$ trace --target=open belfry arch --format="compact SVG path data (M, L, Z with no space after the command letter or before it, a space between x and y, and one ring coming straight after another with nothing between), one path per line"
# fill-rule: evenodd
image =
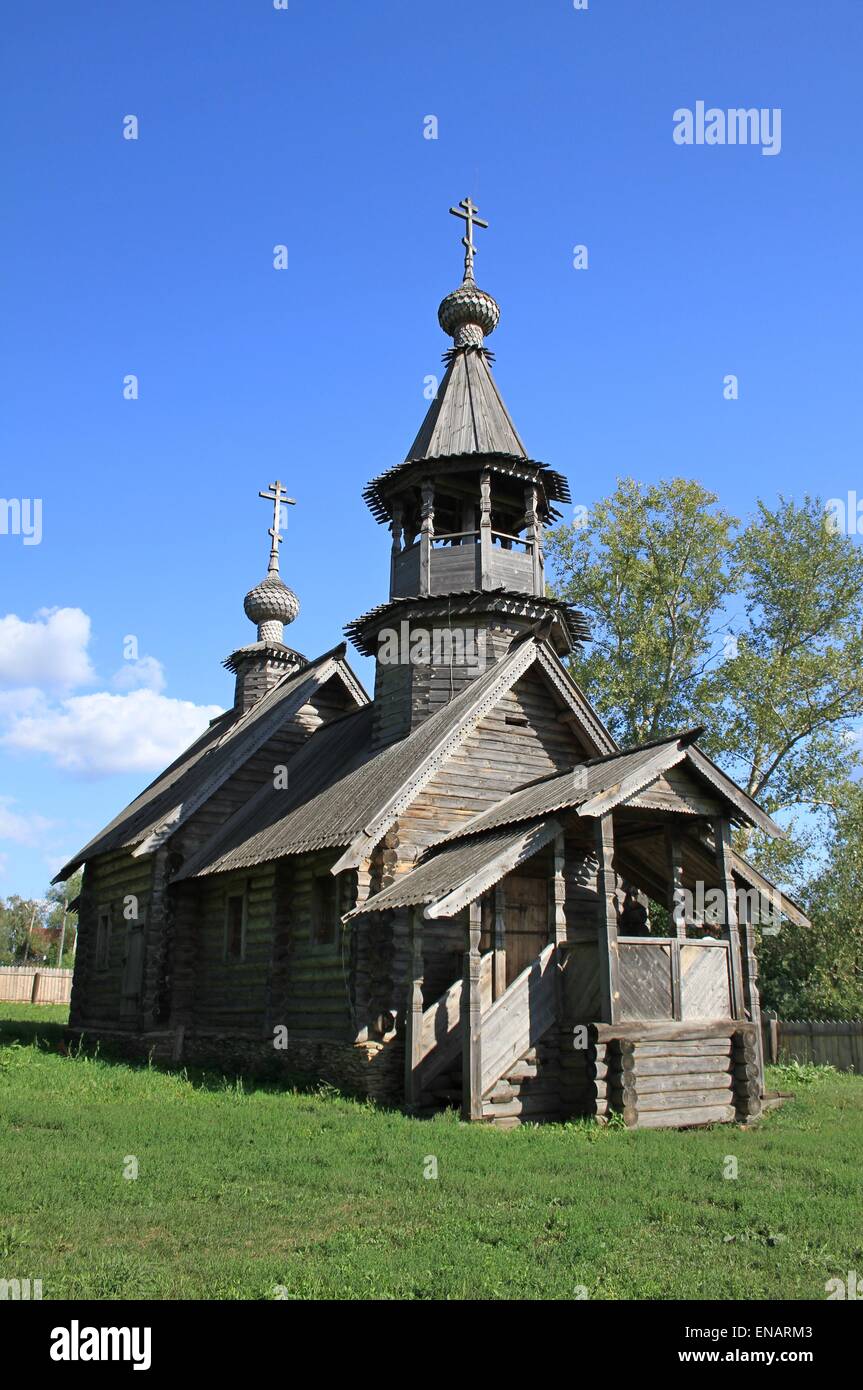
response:
M130 1052L284 1073L308 1073L423 1115L456 1104L466 1120L509 1124L620 1112L632 1126L704 1124L758 1115L763 1088L755 928L760 913L806 922L799 909L733 850L735 825L783 833L698 747L699 730L685 730L634 748L620 749L569 673L565 660L591 637L583 614L545 591L544 533L571 499L565 477L529 455L497 388L486 340L499 324L500 307L474 280L474 228L488 226L469 198L450 210L464 221L464 280L440 303L439 324L452 340L441 385L406 456L368 483L362 496L390 535L388 597L344 629L356 648L376 661L371 700L349 667L344 644L310 660L283 641L300 603L280 574L283 508L293 502L280 480L259 493L273 508L267 573L243 601L257 636L225 660L235 679L235 704L57 875L85 866L70 1024L73 1033L121 1042ZM649 920L667 914L662 936Z

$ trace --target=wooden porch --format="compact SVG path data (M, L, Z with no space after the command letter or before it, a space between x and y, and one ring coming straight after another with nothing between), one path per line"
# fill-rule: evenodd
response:
M676 834L668 834L667 894L675 935L620 935L618 927L622 880L615 863L614 830L610 814L593 825L592 882L585 891L584 857L573 853L586 826L557 824L529 861L463 906L453 901L466 938L461 975L434 1001L424 995L425 957L440 923L440 908L412 911L410 976L405 1024L405 1104L416 1114L430 1114L444 1105L459 1104L464 1119L511 1125L527 1120L562 1120L586 1114L606 1118L617 1110L629 1126L674 1126L749 1119L759 1113L763 1079L757 987L751 925L745 924L742 950L731 886L727 920L719 938L692 934L693 927L675 907L675 890L685 882ZM729 832L721 823L716 826L717 877L730 876ZM525 918L526 883L538 884L544 874L542 920ZM524 964L525 940L535 943ZM513 933L512 921L529 922Z

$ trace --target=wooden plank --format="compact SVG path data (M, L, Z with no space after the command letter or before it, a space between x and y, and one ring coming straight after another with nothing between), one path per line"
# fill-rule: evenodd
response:
M629 1125L640 1129L670 1127L676 1128L697 1126L735 1121L736 1111L734 1105L721 1105L719 1106L698 1106L693 1108L674 1110L640 1112L629 1118L624 1110L624 1121Z

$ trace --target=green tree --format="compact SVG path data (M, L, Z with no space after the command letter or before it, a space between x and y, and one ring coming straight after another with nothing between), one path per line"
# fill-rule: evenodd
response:
M678 478L648 486L624 477L612 495L596 504L586 527L562 526L550 532L548 548L557 594L578 606L590 618L594 639L573 663L575 675L622 745L646 741L694 722L697 684L716 653L717 635L723 621L724 604L734 585L733 544L734 519L719 507L716 496L695 482Z
M773 813L787 811L839 812L859 762L852 731L863 713L863 636L860 629L863 594L863 549L827 526L822 502L808 496L800 505L782 498L772 510L763 501L735 544L733 563L740 578L745 620L735 656L710 671L699 684L695 700L707 730L703 742L749 792Z
M863 914L860 910L860 894L863 883L863 789L856 785L849 790L845 804L839 809L837 829L824 870L813 877L803 897L813 924L809 929L785 923L775 937L764 937L760 949L762 1003L784 1018L863 1018Z
M44 901L23 899L18 895L12 895L5 900L0 899L0 964L11 965L23 964L29 959L41 958L40 942L45 906Z

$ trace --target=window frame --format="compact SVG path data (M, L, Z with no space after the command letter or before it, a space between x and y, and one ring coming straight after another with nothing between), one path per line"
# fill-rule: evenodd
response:
M309 945L313 951L322 953L335 950L338 946L339 936L340 915L339 911L341 882L339 877L334 877L328 870L314 873L312 880L311 907L309 929ZM323 940L319 939L319 933L323 917L321 901L321 888L325 883L327 887L327 895L332 895L330 900L332 916L330 925L331 933Z
M223 964L243 964L246 959L248 904L248 887L244 886L237 891L226 890L224 904ZM239 954L233 954L230 949L232 922L231 924L230 903L238 899L241 901L240 937L240 949Z
M110 968L113 921L111 903L100 906L97 910L95 952L95 970L99 973L106 973Z

